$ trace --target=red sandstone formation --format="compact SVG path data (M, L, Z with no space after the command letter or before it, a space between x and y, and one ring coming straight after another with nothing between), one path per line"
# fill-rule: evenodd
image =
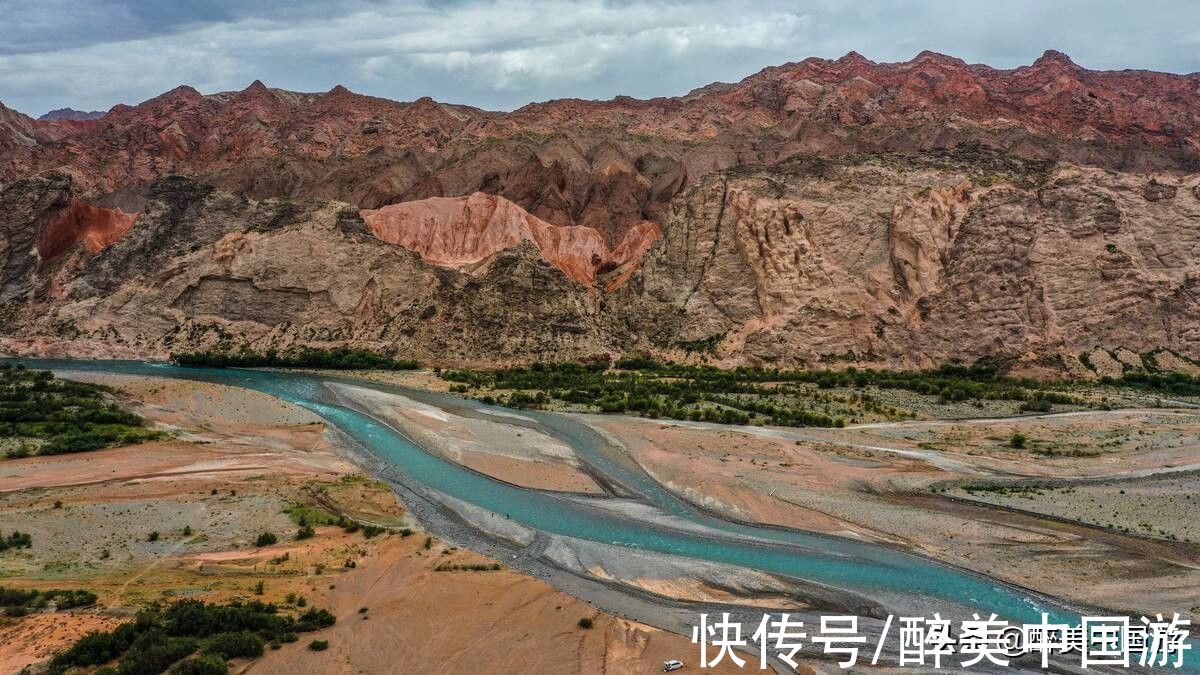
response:
M1022 155L1125 170L1192 169L1200 162L1200 74L1180 75L1142 71L1092 71L1074 64L1065 54L1049 51L1031 65L1004 71L925 51L904 63L874 63L853 52L837 60L811 58L761 71L735 84L713 84L681 97L639 100L621 96L609 101L556 100L502 113L420 99L409 104L355 94L340 86L323 93L291 93L255 83L243 91L204 95L185 85L136 106L118 105L98 121L36 120L0 109L0 183L46 169L72 169L84 197L129 196L129 208L140 208L134 195L156 178L171 173L201 176L208 182L255 197L334 198L368 208L433 196L457 196L479 191L502 195L549 223L594 227L615 247L628 228L646 219L662 223L672 197L710 172L741 165L771 165L798 156L948 148L964 141L979 141Z
M43 228L37 242L37 250L41 260L52 260L82 241L89 252L94 254L113 243L132 227L139 214L125 212L119 209L107 209L86 204L72 198L68 206L57 213Z
M572 358L623 350L773 365L861 362L918 365L1007 354L1055 356L1084 368L1077 354L1147 354L1159 350L1200 359L1200 288L1195 223L1200 191L1200 75L1088 70L1051 51L1029 66L1002 71L927 52L907 62L879 64L852 53L838 60L811 59L766 69L735 84L712 84L677 98L549 101L503 114L422 99L406 104L354 94L341 87L308 95L254 84L242 91L204 95L184 86L135 106L117 106L98 120L37 121L0 105L0 305L6 309L4 336L66 335L159 353L185 345L203 349L231 337L280 345L350 343L450 362ZM88 202L144 213L127 240L99 256L64 256L76 242L95 252L123 234L136 216L85 206ZM375 238L364 237L343 203L359 208ZM30 249L68 264L39 266Z
M632 273L644 254L661 233L654 223L644 222L634 226L616 248L609 250L599 232L589 227L552 225L530 214L520 207L504 198L477 192L467 197L437 197L391 205L379 209L360 212L372 233L379 239L417 252L428 262L445 266L458 267L480 262L500 251L517 245L522 241L532 241L546 260L564 272L569 278L588 286L594 285L598 273L620 270L618 285Z

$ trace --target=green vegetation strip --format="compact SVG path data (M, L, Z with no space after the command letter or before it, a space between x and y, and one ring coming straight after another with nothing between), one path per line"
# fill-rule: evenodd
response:
M1127 387L1149 392L1179 396L1200 397L1200 379L1186 374L1175 372L1135 372L1126 373L1122 378L1113 378L1109 377L1101 378L1100 383L1106 385Z
M0 365L0 447L5 448L4 456L11 458L78 452L143 442L161 437L163 433L145 428L143 419L110 401L111 389L103 386L55 378L50 371L27 370L23 366L4 363Z
M184 600L165 607L155 606L139 611L135 620L121 625L110 631L88 633L69 648L52 659L47 670L51 675L65 673L74 668L102 667L94 672L124 675L152 675L165 672L176 674L210 673L220 675L229 671L225 660L233 658L254 658L263 655L265 645L297 641L297 633L310 632L333 625L336 618L325 609L310 609L296 617L280 613L275 605L258 602L223 604L209 604L196 600Z
M489 371L448 370L441 377L457 384L451 390L463 394L475 389L511 391L504 397L483 396L482 400L517 407L539 408L557 402L582 406L598 412L631 412L653 417L740 424L768 424L782 426L841 427L853 408L836 415L838 402L851 401L859 410L894 418L902 417L907 413L881 405L863 393L850 398L819 394L820 389L857 388L901 389L938 398L941 403L974 400L1017 401L1023 411L1049 411L1054 404L1082 404L1064 385L1001 375L997 364L983 362L970 366L949 366L923 371L881 371L850 368L839 371L795 371L743 367L732 369L655 362L645 358L629 358L615 363L552 363ZM823 402L823 410L813 410L812 401Z
M864 415L877 419L907 419L915 416L914 412L882 402L866 390L902 390L937 399L938 404L991 401L1015 402L1019 412L1052 412L1055 406L1095 407L1074 393L1098 383L1063 381L1044 381L1005 375L1007 362L1000 358L983 359L969 366L953 364L927 370L903 371L848 368L841 370L787 370L746 367L723 369L711 366L662 363L642 356L611 362L603 359L586 363L536 363L531 366L488 371L451 370L441 373L457 394L489 389L497 393L478 395L479 400L520 408L544 408L556 405L576 406L594 412L639 414L644 416L732 424L766 424L778 426L840 427ZM245 346L172 355L173 362L187 366L230 367L302 367L340 369L416 369L419 364L353 348L321 349L302 347L280 352L272 349L262 353ZM1181 396L1200 396L1200 379L1180 373L1132 371L1119 378L1102 378L1097 385ZM702 340L688 346L702 352L710 346Z
M284 513L303 530L310 532L307 536L298 538L306 538L311 535L312 526L336 525L342 528L347 533L362 532L365 538L370 539L387 532L391 532L390 528L360 522L342 515L335 514L320 506L303 504L293 504L284 509ZM403 528L397 531L404 537L411 536L412 532L411 528ZM272 537L276 535L269 533L263 533Z
M412 370L420 367L417 361L395 359L377 354L368 350L345 347L326 349L304 347L282 351L271 349L261 353L244 345L235 349L220 349L172 354L171 360L178 365L197 367L257 367L338 369L349 370L367 369L386 370Z
M435 571L439 572L448 571L498 571L504 568L497 563L451 564L453 563L441 563L435 567Z
M0 587L0 605L5 615L12 617L20 616L52 607L56 610L63 610L94 605L98 599L94 593L84 590L29 590Z

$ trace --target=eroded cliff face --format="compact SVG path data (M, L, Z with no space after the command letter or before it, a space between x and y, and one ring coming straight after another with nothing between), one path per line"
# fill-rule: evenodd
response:
M165 175L180 174L254 198L335 199L368 209L425 198L467 196L478 191L503 196L549 224L595 228L610 248L618 245L629 229L647 220L662 225L678 192L712 173L739 167L770 166L796 157L881 152L919 153L979 141L1019 156L1131 171L1200 170L1200 76L1137 71L1092 71L1074 64L1066 55L1051 51L1027 66L1004 71L927 51L900 63L875 63L853 52L837 60L812 58L765 69L736 83L711 85L682 96L640 100L621 96L608 101L554 100L503 113L428 100L400 102L356 94L341 87L318 93L287 92L256 81L241 91L204 94L184 85L138 105L119 105L97 120L35 120L0 106L0 183L48 170L62 170L76 177L78 198L90 204L140 211L147 186Z
M592 286L598 273L617 271L619 280L627 279L660 232L653 223L644 222L632 227L614 249L610 250L600 232L585 226L556 226L535 217L507 199L483 193L475 193L468 197L423 199L359 212L372 234L382 240L418 252L425 261L441 266L465 268L489 259L499 252L516 246L523 241L532 242L545 260L560 270L569 278L583 285Z
M353 207L337 202L300 204L279 200L254 201L182 178L167 178L153 185L144 211L126 235L94 255L81 246L70 268L28 268L12 282L17 300L4 303L5 348L19 353L164 356L174 351L247 343L262 347L352 344L384 352L407 354L429 362L490 363L570 355L581 358L604 350L596 293L560 273L528 240L500 249L467 272L425 263L416 253L373 237ZM51 278L59 291L46 292Z
M1191 198L1146 199L1147 178L1071 167L1055 172L1043 188L1035 192L1007 187L992 189L965 218L952 248L941 286L918 302L922 324L939 326L939 332L923 331L914 345L930 355L945 355L964 348L973 352L1083 352L1098 347L1143 353L1161 347L1196 358L1200 355L1196 320L1200 313L1200 267L1196 255L1200 241L1200 201ZM1200 175L1177 179L1161 179L1175 185L1196 185Z
M677 205L661 242L653 248L631 290L609 304L629 307L625 314L649 347L684 359L704 353L724 362L817 366L838 363L922 366L994 355L1055 355L1070 358L1097 348L1143 353L1162 347L1193 358L1200 357L1197 329L1200 228L1200 203L1191 192L1200 175L1155 177L1022 162L1003 167L945 156L933 161L888 157L794 167L794 171L715 176L689 191Z
M138 214L125 212L119 209L108 209L87 204L72 198L66 207L53 216L43 229L37 243L38 254L44 260L53 260L76 245L83 244L90 253L96 253L118 240L134 223Z
M671 98L548 101L503 114L422 99L404 103L354 94L340 86L323 93L288 92L255 82L242 91L207 94L183 86L135 106L117 106L97 120L37 120L0 106L0 337L9 348L159 356L176 349L248 342L261 346L354 344L443 364L541 360L645 351L670 358L811 367L847 362L915 366L998 355L1031 355L1070 371L1087 361L1103 370L1137 363L1145 351L1168 348L1181 365L1197 357L1200 206L1200 75L1083 69L1055 51L1022 68L998 70L926 51L906 63L874 63L853 52L838 60L806 59Z
M33 273L51 285L56 273L73 265L79 248L92 255L118 240L132 226L138 214L103 208L81 202L73 196L73 180L65 174L53 172L36 178L16 182L0 192L0 258L4 266L0 278L0 301L19 301L30 290L27 285ZM43 288L44 293L53 289Z
M913 367L999 355L1034 355L1069 371L1083 354L1127 354L1127 360L1157 349L1200 359L1200 202L1200 175L1128 174L1027 160L974 147L910 157L879 155L797 161L770 169L716 173L679 195L662 227L645 222L613 249L588 228L552 226L495 195L426 199L363 213L346 203L255 200L175 176L152 185L144 210L124 235L98 251L81 243L48 262L36 255L40 224L74 208L70 182L62 177L22 182L3 191L4 333L8 349L162 356L174 350L249 343L259 347L352 344L443 365L509 363L645 351L669 358L818 368L849 363Z

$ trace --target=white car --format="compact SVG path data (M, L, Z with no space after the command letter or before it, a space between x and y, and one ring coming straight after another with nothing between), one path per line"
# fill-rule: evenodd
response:
M663 671L668 672L677 670L682 669L684 665L682 661L673 659L665 661L663 665Z

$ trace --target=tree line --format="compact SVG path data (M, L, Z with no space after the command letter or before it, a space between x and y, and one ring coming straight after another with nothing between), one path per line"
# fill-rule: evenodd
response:
M185 366L226 368L233 367L319 368L349 370L411 370L419 368L419 363L414 360L396 359L378 354L369 350L347 347L339 347L328 349L301 347L281 351L273 348L259 352L245 345L235 349L213 349L201 351L173 353L170 358L176 364Z
M239 657L254 658L264 653L264 646L297 641L297 633L314 631L333 625L336 618L325 609L310 609L296 617L281 613L275 605L255 601L246 603L210 604L197 600L182 600L167 606L153 606L139 611L134 620L107 631L91 631L52 659L47 670L51 675L59 675L77 667L103 666L115 661L116 666L105 671L121 675L156 675L160 673L222 675L228 671L226 660Z

